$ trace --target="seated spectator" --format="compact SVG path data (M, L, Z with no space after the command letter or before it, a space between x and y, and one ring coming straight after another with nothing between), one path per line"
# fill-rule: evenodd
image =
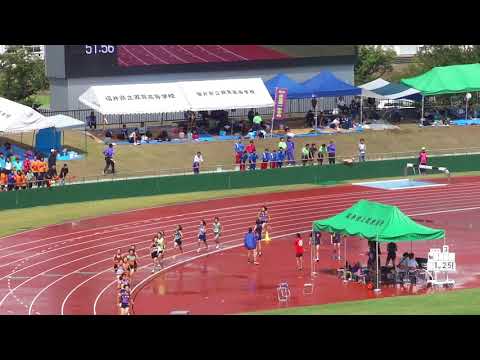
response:
M121 131L121 137L123 140L127 140L129 136L128 135L128 130L126 126L126 124L123 124Z
M22 170L22 163L17 155L14 155L11 157L12 161L12 170L16 172Z
M146 128L145 122L141 122L140 127L139 129L138 127L138 134L141 135L146 135L147 131L147 126Z
M6 160L4 155L3 152L0 152L0 173L4 171L5 169L5 162Z
M402 257L398 265L398 267L400 270L404 270L408 269L407 261L409 260L409 253L405 252L406 253L403 253Z
M140 142L140 138L138 136L138 129L135 129L129 136L129 143L133 144L134 145L138 145Z
M316 144L311 144L309 150L309 164L312 165L314 164L314 160L316 155L318 151Z
M256 131L260 130L263 120L261 116L260 116L258 112L255 112L255 115L253 119L253 130Z
M409 270L414 270L418 268L418 264L415 258L413 253L409 253L411 254L408 254L408 258L406 262L407 266Z
M302 148L302 165L305 167L309 159L310 149L310 148L309 144L305 144Z

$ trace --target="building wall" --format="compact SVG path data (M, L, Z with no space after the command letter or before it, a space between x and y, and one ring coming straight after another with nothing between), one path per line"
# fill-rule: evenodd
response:
M173 74L153 74L118 77L104 77L73 79L69 79L65 82L58 81L51 86L52 99L51 104L51 110L70 110L83 109L86 107L78 102L78 97L91 86L98 85L111 85L116 84L139 83L186 81L254 77L261 77L265 82L279 73L284 73L295 81L302 82L316 75L320 72L326 70L331 71L339 78L351 84L354 82L354 64L330 65L281 68L255 69L238 71L208 72L177 73Z

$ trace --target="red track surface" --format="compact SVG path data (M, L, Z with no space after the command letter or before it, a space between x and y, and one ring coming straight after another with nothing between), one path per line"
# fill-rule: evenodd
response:
M309 231L312 220L329 216L345 209L359 199L368 199L396 205L416 219L427 221L429 226L445 228L447 232L447 242L457 254L457 273L454 277L459 287L478 287L480 270L480 245L477 240L478 219L480 215L480 178L455 178L451 186L395 191L379 190L353 186L345 186L226 199L141 210L47 227L14 235L0 239L0 314L113 314L117 312L114 302L115 292L111 260L115 249L136 243L141 257L140 268L134 279L136 291L134 311L138 314L167 313L172 310L188 309L194 313L232 313L277 307L275 287L283 280L288 281L292 290L292 305L323 303L366 298L374 295L355 283L345 285L329 272L338 265L330 259L332 249L329 244L322 245L320 275L315 278L315 291L313 295L303 295L303 284L311 281L308 272L309 256L305 258L307 271L301 273L295 270L295 260L292 254L292 234ZM259 267L253 267L246 263L245 255L240 247L244 231L252 222L260 206L265 203L269 207L272 226L271 235L275 239L267 245ZM156 231L164 228L169 236L177 222L184 226L186 238L185 254L174 261L171 257L173 250L167 255L165 271L152 277L149 250L150 241ZM224 226L223 249L197 255L196 250L196 233L199 220L205 218L210 222L216 214L220 216ZM366 242L351 238L348 242L348 260L358 259L365 261ZM414 244L416 254L425 254L429 248L440 242ZM385 289L383 296L407 293L412 289ZM409 243L399 249L410 248Z

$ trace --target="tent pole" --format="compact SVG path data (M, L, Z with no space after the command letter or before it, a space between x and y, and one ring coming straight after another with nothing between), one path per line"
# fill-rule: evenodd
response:
M363 99L364 101L363 95L361 95L360 110L360 124L364 125L363 124Z
M347 282L346 274L347 268L347 237L344 236L344 264L345 262L344 269L344 282Z
M421 125L423 125L424 119L424 97L422 94L422 104L421 117L420 122L421 120Z
M376 275L376 288L373 290L376 292L380 292L381 290L379 284L379 245L378 238L378 234L377 232L376 251L376 270L377 268Z
M312 227L312 235L310 240L311 248L311 277L313 278L314 274L315 276L314 259L314 250L316 246L315 243L315 235L313 225Z

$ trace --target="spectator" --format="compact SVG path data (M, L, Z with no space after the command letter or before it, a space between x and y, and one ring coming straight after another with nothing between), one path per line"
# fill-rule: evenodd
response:
M105 137L104 142L106 144L110 144L112 142L113 134L111 130L109 129L107 129L105 133Z
M200 171L200 164L204 161L201 152L196 152L198 153L194 156L193 163L193 170L194 174L198 175Z
M422 165L427 166L428 164L428 156L425 147L422 147L422 149L419 155L418 161L419 165ZM426 170L419 167L419 171L422 175L423 174L427 171Z
M404 270L408 269L408 267L407 263L409 259L409 254L410 253L406 252L404 253L403 253L402 257L398 265L398 268L402 270Z
M310 165L313 165L314 163L314 159L318 151L316 144L311 144L309 151L309 161Z
M126 124L123 124L121 131L121 136L123 140L127 140L128 138L128 130L126 126Z
M34 174L31 169L26 173L26 180L27 186L30 190L32 188L35 181L35 177Z
M277 167L280 168L283 166L283 163L285 159L285 151L280 149L279 150L277 153Z
M129 135L129 143L132 143L134 145L139 145L140 143L140 138L138 133L138 129L136 127L133 132Z
M271 160L271 153L270 153L268 148L266 148L262 155L262 160L261 169L264 170L268 168L268 165Z
M235 154L235 163L238 164L241 162L241 158L245 149L245 147L243 143L242 142L241 137L236 144L235 142L234 148Z
M278 149L281 150L286 151L287 149L287 143L286 143L284 138L282 137L281 137L279 142L278 145Z
M60 171L60 173L59 177L61 180L61 184L64 185L65 183L66 178L69 172L69 169L67 164L64 164Z
M115 174L115 162L113 158L114 154L114 150L112 142L111 144L109 144L107 148L105 148L103 152L105 159L105 167L103 171L103 175L105 175L111 166L112 175L113 174Z
M417 269L419 265L418 264L415 258L413 253L410 253L408 256L408 261L407 259L406 264L409 270L413 270Z
M248 119L250 123L253 123L253 120L255 116L255 113L253 109L250 109L247 115Z
M334 129L339 132L340 120L338 117L334 119L330 124L330 128Z
M26 155L23 161L22 168L23 173L26 174L30 171L31 167L31 162L30 158Z
M310 149L309 144L305 144L302 148L302 165L305 167L309 159Z
M15 173L12 171L8 173L7 178L7 190L10 191L14 190L15 186Z
M22 164L19 160L18 156L14 155L11 156L12 167L12 171L16 172L21 170L22 168Z
M0 171L0 191L6 191L8 183L8 177L5 171Z
M5 164L6 160L4 155L3 152L0 152L0 173L2 173L5 169Z
M250 153L249 158L250 170L256 170L256 162L258 157L254 148L253 152Z
M263 121L262 117L257 113L259 112L255 112L255 115L253 119L253 129L254 131L258 131L262 128L261 127Z
M336 146L332 139L327 147L327 148L329 163L330 164L335 164L336 150Z
M327 155L327 148L326 144L322 144L319 149L318 152L318 158L317 160L319 165L322 166L323 164L324 159Z
M364 162L366 157L366 146L365 142L363 138L361 138L359 144L358 143L359 158L359 162Z
M51 149L51 152L48 158L48 170L51 171L53 167L56 167L57 156L57 152L55 149ZM56 170L55 172L55 177L56 175Z
M245 171L246 169L246 162L248 161L249 157L248 152L245 150L242 155L240 161L240 171Z
M87 118L87 123L90 129L95 129L96 131L97 123L96 117L95 115L93 111L92 110L90 114Z
M276 150L274 149L270 155L270 168L276 168L277 166L278 158L278 154Z
M41 158L39 166L38 181L38 186L43 186L47 185L46 182L46 177L48 170L48 164L46 160L45 162L45 158Z
M392 242L389 242L387 246L387 257L385 266L388 266L389 262L391 261L393 265L394 269L395 267L395 263L396 257L397 247L396 243Z
M287 148L286 152L287 162L288 165L295 165L295 145L292 138L288 137L287 140Z
M253 140L250 140L250 141L246 148L247 153L250 154L256 151L256 148Z
M312 110L310 110L305 114L306 127L312 128L314 125L314 114Z
M6 159L5 164L5 170L8 175L11 171L12 171L13 167L11 160L12 159L8 156Z

